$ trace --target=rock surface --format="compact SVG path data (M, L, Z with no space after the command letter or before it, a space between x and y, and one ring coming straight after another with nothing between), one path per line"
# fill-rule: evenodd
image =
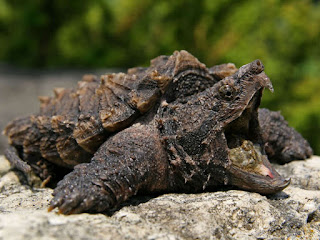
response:
M20 184L17 173L10 170L10 166L4 158L0 156L0 240L5 239L115 239L320 239L320 157L314 157L305 161L296 161L282 166L276 165L277 170L285 176L291 177L293 183L282 192L268 197L259 194L236 190L223 191L194 194L166 194L155 197L136 197L127 204L111 214L82 214L67 216L60 215L55 212L48 213L46 209L52 193L51 189L32 188Z

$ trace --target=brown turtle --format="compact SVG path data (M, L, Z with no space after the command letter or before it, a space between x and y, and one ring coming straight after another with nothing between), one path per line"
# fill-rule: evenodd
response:
M15 167L28 175L32 172L39 176L47 185L52 186L64 176L55 189L49 209L59 208L59 212L66 214L85 212L100 212L114 208L137 193L168 192L196 192L228 185L264 194L271 194L282 190L289 184L289 180L283 179L270 165L267 155L281 162L287 162L297 158L303 159L313 154L309 144L295 131L289 127L279 113L258 109L264 87L273 90L271 82L264 72L264 67L259 59L237 69L233 64L225 64L208 68L186 51L177 51L171 56L161 56L151 61L150 68L134 68L125 73L103 75L100 80L94 76L85 76L76 89L54 89L55 97L40 97L41 104L40 113L12 121L3 132L9 139L10 146L6 152L6 156Z

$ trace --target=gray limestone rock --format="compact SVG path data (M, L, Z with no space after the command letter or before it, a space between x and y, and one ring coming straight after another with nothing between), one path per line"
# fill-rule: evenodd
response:
M320 190L320 157L316 156L314 156L310 159L308 159L304 161L295 161L288 164L283 165L276 167L279 173L284 177L290 177L291 179L291 186L295 186L303 189L310 190Z
M278 171L285 176L291 177L293 183L282 192L275 195L266 197L256 193L235 190L211 192L196 194L167 194L152 198L145 196L134 198L128 203L109 215L97 214L81 214L68 216L60 215L55 212L47 212L48 203L51 198L52 189L38 188L32 189L19 183L19 179L16 172L10 170L8 163L4 158L0 156L0 239L113 239L252 239L320 239L320 190L320 157L314 157L305 161L297 161L281 166L275 165Z

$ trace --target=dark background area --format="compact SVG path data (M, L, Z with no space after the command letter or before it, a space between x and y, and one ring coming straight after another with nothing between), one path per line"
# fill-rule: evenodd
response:
M2 129L7 121L14 117L36 112L38 108L37 95L49 95L53 87L67 87L74 86L84 73L102 73L110 70L96 70L94 69L126 68L140 65L147 66L150 60L159 55L171 55L174 50L186 49L208 66L229 62L235 63L238 67L258 58L264 63L266 72L273 82L275 93L266 92L263 98L262 106L281 111L291 125L309 140L316 154L320 154L320 70L320 1L302 0L267 0L263 1L247 0L234 1L228 0L201 0L197 1L167 0L160 1L142 0L138 1L126 0L82 0L73 2L58 0L53 1L33 0L0 0L0 98L0 128ZM5 138L0 138L0 151L2 152Z

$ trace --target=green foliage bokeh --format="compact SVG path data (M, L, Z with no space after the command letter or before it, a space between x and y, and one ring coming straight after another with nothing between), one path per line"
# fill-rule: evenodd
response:
M148 64L150 59L163 54L171 55L174 50L186 49L197 57L208 66L233 61L238 67L260 57L265 66L266 72L273 82L275 90L275 94L265 93L262 106L275 110L280 110L290 124L309 140L316 154L320 154L320 43L320 2L316 0L266 0L262 1L248 0L201 0L197 1L187 0L164 0L160 1L144 0L82 0L73 2L58 0L53 1L33 0L0 0L0 61L27 67L86 67L103 68L118 67L122 68Z

